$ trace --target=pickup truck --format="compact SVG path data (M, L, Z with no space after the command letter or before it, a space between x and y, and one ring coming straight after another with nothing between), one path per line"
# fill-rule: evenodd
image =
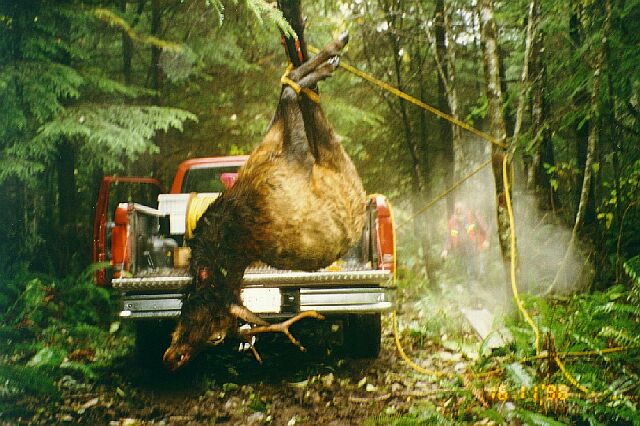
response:
M169 192L165 193L159 181L151 178L105 176L102 182L97 203L93 237L93 262L108 262L109 266L96 272L95 279L97 285L111 288L121 296L121 307L117 315L123 320L136 321L138 351L146 352L165 348L150 347L168 345L168 331L180 314L184 290L192 281L188 266L190 253L187 243L189 228L189 210L192 205L203 205L196 200L213 199L234 182L238 171L249 156L228 156L189 159L179 165ZM340 341L349 342L343 346L347 355L354 357L376 357L380 351L381 329L381 314L393 309L395 292L392 279L394 272L394 245L390 206L383 195L369 196L366 222L360 242L341 259L324 269L313 272L278 270L263 264L253 264L246 269L243 282L242 299L246 307L268 321L283 320L303 311L314 310L323 314ZM132 185L138 187L128 192L120 189ZM147 198L146 203L132 201L137 197ZM157 198L148 195L155 191Z

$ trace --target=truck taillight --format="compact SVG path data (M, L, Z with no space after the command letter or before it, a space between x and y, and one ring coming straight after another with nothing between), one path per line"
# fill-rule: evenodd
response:
M376 206L377 217L376 224L377 239L379 255L378 264L378 268L392 271L395 275L395 263L394 259L395 251L394 247L395 243L394 239L393 224L391 216L391 207L387 200L383 195L371 196Z
M111 258L110 262L113 269L113 277L116 278L120 277L121 271L129 269L129 252L127 244L128 236L128 205L123 203L116 207L114 219L115 225L111 232Z

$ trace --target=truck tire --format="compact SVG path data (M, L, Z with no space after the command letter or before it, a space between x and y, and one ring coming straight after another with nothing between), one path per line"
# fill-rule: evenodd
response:
M376 358L379 354L381 346L381 314L352 314L348 316L345 323L344 336L344 350L347 355L353 358Z
M164 352L171 342L170 334L175 324L172 320L138 320L135 324L135 353L137 364L144 367L153 369L162 367L162 359Z

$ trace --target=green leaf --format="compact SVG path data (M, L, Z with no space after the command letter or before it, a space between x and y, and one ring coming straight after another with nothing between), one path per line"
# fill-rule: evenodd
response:
M519 387L532 388L534 383L534 379L525 369L520 363L515 362L507 365L506 369L507 373L512 381Z
M0 362L0 396L5 396L16 391L23 392L30 395L51 397L52 396L57 396L58 391L52 379L38 369L30 367L7 365Z
M550 417L534 412L523 409L516 409L516 414L518 418L531 425L542 426L565 426L565 423L556 420Z
M66 352L60 349L46 347L41 349L27 362L27 366L34 367L56 367L60 366L66 356Z

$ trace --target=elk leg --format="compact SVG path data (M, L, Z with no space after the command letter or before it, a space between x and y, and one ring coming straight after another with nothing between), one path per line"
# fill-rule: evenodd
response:
M315 146L313 150L313 154L317 163L336 166L343 161L344 154L338 137L335 135L332 127L326 118L320 105L313 102L307 102L307 106L309 114L309 123L308 129L313 129L313 137L309 139L315 140ZM299 81L300 88L305 88L312 87L319 81L329 77L338 66L340 59L338 56L334 56Z
M284 86L281 96L279 110L284 123L284 138L283 151L301 163L303 167L310 172L315 161L319 155L319 147L329 144L334 137L332 128L323 116L320 106L316 103L307 101L308 110L311 114L312 122L305 123L300 103L304 100L300 100L292 87ZM298 81L299 88L312 88L320 81L330 76L339 64L339 56L333 56L314 69L314 70ZM316 141L316 146L311 147L307 131L312 131L315 137L311 139Z
M299 99L297 93L289 86L284 86L280 97L279 114L283 119L284 135L283 151L302 165L303 169L311 171L318 149L311 146L307 131L311 131L315 134L319 131L319 136L322 144L326 144L327 135L334 135L326 122L318 130L313 123L306 123L300 105L303 100ZM312 88L320 81L330 76L340 63L340 58L335 55L314 68L314 70L298 81L299 88ZM321 109L318 105L313 102L306 101L311 111ZM316 112L312 112L312 117L316 116ZM316 140L312 136L311 140ZM289 74L290 79L294 81Z
M330 76L333 72L339 65L340 60L339 56L333 56L314 69L314 70L298 81L299 86L302 88L309 88L314 86L320 81L325 79Z
M295 345L302 351L306 350L296 338L290 333L289 328L292 325L296 322L304 318L314 318L323 320L324 316L315 311L305 311L287 320L280 323L267 325L268 326L259 326L246 330L240 330L240 335L250 336L262 333L273 332L279 332L285 334L291 342Z
M332 57L339 55L341 51L348 42L348 33L344 31L337 39L332 41L312 58L295 69L290 72L289 77L292 80L297 82L320 66Z
M285 86L282 91L278 112L281 116L283 121L283 150L289 157L294 159L302 165L302 167L310 172L314 162L314 158L310 151L310 147L305 128L304 120L296 92L290 86Z

